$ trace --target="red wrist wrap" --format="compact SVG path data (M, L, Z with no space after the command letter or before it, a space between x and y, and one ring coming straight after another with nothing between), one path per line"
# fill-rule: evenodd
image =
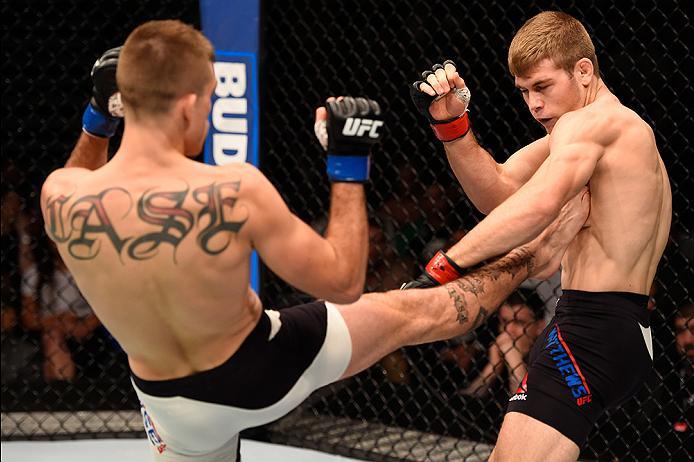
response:
M451 121L437 124L431 124L432 129L439 140L445 142L452 141L458 138L465 136L468 132L470 128L470 124L467 110L462 115Z
M442 251L438 251L426 266L425 270L429 276L442 285L459 278L462 276L450 263L445 255Z

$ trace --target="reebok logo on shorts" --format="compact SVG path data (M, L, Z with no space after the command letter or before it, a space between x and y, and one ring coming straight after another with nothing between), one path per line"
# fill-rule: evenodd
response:
M518 401L520 400L525 401L527 398L527 383L528 373L526 372L515 393L508 401Z
M146 432L148 438L150 442L156 449L159 454L163 453L166 449L166 445L161 438L158 433L151 418L148 413L144 405L141 402L141 413L143 418L144 428Z
M555 325L548 335L545 349L548 349L555 366L576 400L578 407L591 402L592 398L588 385L573 355L562 337L559 327Z

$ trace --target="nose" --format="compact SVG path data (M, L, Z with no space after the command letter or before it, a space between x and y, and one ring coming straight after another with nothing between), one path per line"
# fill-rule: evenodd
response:
M544 103L539 93L530 91L532 92L529 92L528 105L530 109L533 113L539 113L542 109L544 107Z

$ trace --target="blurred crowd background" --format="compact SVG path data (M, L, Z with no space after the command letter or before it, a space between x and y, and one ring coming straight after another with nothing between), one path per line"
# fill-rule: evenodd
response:
M364 94L381 101L387 112L385 141L375 152L368 195L370 215L370 259L365 291L391 290L420 273L421 266L437 251L457 241L482 218L466 198L448 166L443 150L410 104L407 85L435 62L454 58L472 92L471 119L478 139L500 161L543 133L530 117L506 68L506 51L514 32L528 18L541 10L560 9L582 20L594 40L605 82L619 98L652 125L672 183L674 211L670 240L650 294L655 352L654 372L637 396L599 421L581 458L607 460L692 460L692 423L694 344L694 229L691 82L683 69L692 68L692 23L682 3L673 0L624 2L619 6L593 1L578 2L518 1L511 2L377 1L292 1L262 3L260 75L261 139L260 166L298 215L322 232L329 198L323 155L312 134L313 109L331 94ZM92 312L44 231L38 204L40 185L49 172L64 163L80 131L80 116L90 93L89 68L104 49L119 45L136 25L148 19L175 18L200 26L197 1L110 1L108 9L95 2L23 2L14 0L2 2L3 109L2 118L2 419L19 412L138 409L123 352ZM445 342L397 350L357 377L319 392L297 412L327 418L341 417L478 442L494 443L507 401L525 372L525 359L535 339L550 318L561 291L558 274L547 281L526 281L486 324L473 333ZM263 268L260 296L267 307L282 308L308 299ZM253 437L273 439L272 428L249 431ZM333 448L336 453L349 443L337 440ZM300 431L291 436L299 445L304 437ZM118 148L117 135L110 150Z

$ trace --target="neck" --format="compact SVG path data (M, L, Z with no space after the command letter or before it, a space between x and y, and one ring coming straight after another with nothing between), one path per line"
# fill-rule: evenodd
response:
M126 120L122 140L118 153L119 157L124 158L148 159L157 162L166 161L170 161L184 156L184 143L183 138L176 133L176 130L169 130L165 123L159 124L155 122L148 123L134 122Z
M599 78L595 77L591 82L588 87L584 99L584 107L592 103L602 94L607 91L608 91L603 81Z

